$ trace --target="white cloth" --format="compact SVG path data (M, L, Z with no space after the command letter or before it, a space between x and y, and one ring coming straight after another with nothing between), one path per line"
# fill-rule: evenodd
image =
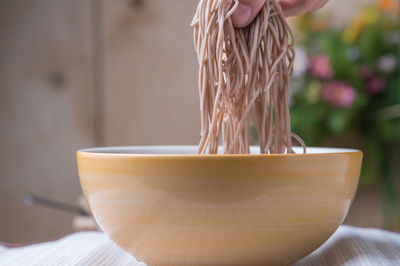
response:
M137 261L130 255L122 250L117 246L106 236L102 233L98 232L83 232L73 234L52 242L42 243L24 247L14 248L10 248L0 247L0 265L10 265L14 266L23 265L137 265L144 266L145 264ZM377 229L364 229L347 226L341 226L338 230L325 244L308 256L295 264L296 266L331 265L361 266L390 265L400 265L400 234L393 233Z
M331 266L341 265L350 266L385 266L387 265L400 266L400 234L390 232L378 229L366 228L359 228L348 226L341 226L332 237L319 248L310 255L296 263L295 266L318 266L322 265Z

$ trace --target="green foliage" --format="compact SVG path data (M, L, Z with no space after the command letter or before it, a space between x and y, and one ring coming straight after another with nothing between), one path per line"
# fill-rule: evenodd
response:
M291 111L292 127L293 131L300 135L309 147L322 145L332 138L356 132L363 144L365 157L361 180L362 184L373 184L380 180L386 184L390 181L387 176L394 151L400 144L400 80L398 43L400 34L397 15L377 8L367 8L354 18L353 22L341 29L336 29L329 25L329 21L309 15L300 18L301 36L297 36L299 47L303 47L304 51L311 62L310 66L303 75L296 76L297 84L305 85L295 90ZM325 62L314 63L313 59L319 56L329 57L329 65ZM318 70L329 69L333 70L331 75L319 75L313 68Z
M378 57L383 54L385 49L383 41L383 33L379 24L375 23L364 29L361 34L359 39L358 46L362 55L362 63L373 65Z
M329 56L335 74L335 78L341 80L346 80L353 84L356 88L360 86L361 82L358 74L356 64L350 58L351 49L352 47L346 43L342 41L341 35L337 33L335 34L323 34L321 37L323 40L324 45L322 51Z

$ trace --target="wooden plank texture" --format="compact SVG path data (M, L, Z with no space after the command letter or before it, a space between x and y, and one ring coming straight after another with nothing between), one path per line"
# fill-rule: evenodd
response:
M197 82L197 61L193 46L192 31L190 25L198 0L153 0L131 1L123 0L121 1L104 1L105 61L105 122L106 128L105 135L106 145L185 144L198 144L200 129L200 121Z
M71 232L72 228L70 214L39 207L27 207L22 202L22 195L26 192L30 192L60 201L71 203L75 203L80 191L75 159L75 150L81 147L94 145L92 49L91 22L91 8L90 1L50 0L4 0L0 9L0 182L0 241L19 242L37 241Z

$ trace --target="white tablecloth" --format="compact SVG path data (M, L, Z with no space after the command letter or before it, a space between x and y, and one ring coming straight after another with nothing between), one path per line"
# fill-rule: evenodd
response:
M83 232L70 235L56 241L43 243L24 247L14 248L10 248L0 247L0 265L10 265L14 266L23 265L137 265L146 265L137 261L130 255L111 242L107 236L99 232ZM335 234L322 246L312 254L295 264L296 266L315 265L345 265L350 266L369 265L373 266L382 265L400 265L400 234L393 233L377 229L364 229L347 226L341 226Z

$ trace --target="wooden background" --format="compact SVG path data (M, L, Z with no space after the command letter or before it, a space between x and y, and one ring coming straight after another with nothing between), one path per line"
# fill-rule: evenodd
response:
M80 191L75 163L75 151L80 148L92 146L115 145L176 144L196 144L199 138L199 112L197 93L197 65L192 42L192 31L189 26L198 0L3 0L0 11L0 242L27 242L48 239L72 232L71 214L49 209L23 205L22 196L28 192L66 203L75 204ZM364 226L381 226L381 195L372 189L360 191L348 219L349 223ZM369 1L332 1L330 5L338 23L349 17L359 4Z

